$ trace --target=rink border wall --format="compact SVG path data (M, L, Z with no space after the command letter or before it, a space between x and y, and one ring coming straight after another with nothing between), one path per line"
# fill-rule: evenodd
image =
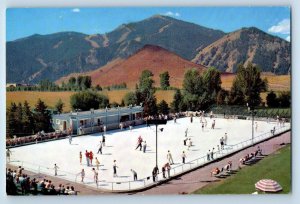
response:
M291 132L291 128L289 129L284 131L280 133L274 135L270 137L257 142L252 145L245 146L245 147L236 151L225 155L214 160L188 170L177 174L167 179L162 180L144 187L130 190L122 190L108 191L107 189L107 192L119 194L129 193L133 193L142 192L163 184L189 173L199 169L206 166L222 160L227 158L248 148L264 142L279 136L288 132Z

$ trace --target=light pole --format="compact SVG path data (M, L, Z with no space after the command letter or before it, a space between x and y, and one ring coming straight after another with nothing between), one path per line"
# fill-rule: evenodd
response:
M249 106L248 102L247 105L249 111L250 109L252 120L252 147L254 143L254 114L255 114L254 110L254 106L252 105Z
M167 120L161 119L153 119L155 120L150 120L149 119L148 124L154 124L156 127L156 167L158 167L158 153L157 148L158 150L157 145L158 147L157 138L157 129L158 125L164 124L164 126L167 122Z

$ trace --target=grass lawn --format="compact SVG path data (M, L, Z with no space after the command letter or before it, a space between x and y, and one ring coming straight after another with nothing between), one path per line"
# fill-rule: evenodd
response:
M250 194L256 191L254 184L261 179L272 179L278 182L282 186L283 190L281 193L285 194L290 192L291 186L291 149L289 144L273 154L266 157L254 165L245 167L240 170L234 175L232 175L226 179L223 179L222 181L212 184L210 184L194 192L194 194Z

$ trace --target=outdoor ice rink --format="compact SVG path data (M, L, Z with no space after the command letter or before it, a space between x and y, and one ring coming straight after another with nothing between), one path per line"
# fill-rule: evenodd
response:
M83 167L86 173L84 184L94 187L97 186L93 180L93 176L92 167L86 167L85 150L93 151L95 157L99 158L100 164L98 188L112 190L121 190L139 188L152 183L152 171L155 165L155 126L147 127L144 125L136 127L131 131L129 129L121 131L121 130L110 131L106 133L106 146L102 148L103 154L96 154L98 149L98 145L102 138L101 134L87 135L73 138L72 145L69 144L69 140L65 139L14 148L12 149L11 164L16 165L22 165L25 169L54 176L54 163L59 166L58 177L72 181L81 182L79 173ZM206 153L214 147L216 152L222 136L223 137L226 132L228 136L227 142L228 146L225 146L224 154L237 148L242 148L242 145L234 145L252 138L252 131L251 120L246 120L215 118L216 122L215 129L211 129L211 124L213 119L206 118L207 124L203 132L199 117L194 117L193 123L190 122L190 118L184 118L178 119L176 124L172 121L168 121L167 125L162 125L158 128L164 128L162 132L158 130L158 165L160 173L163 165L168 162L167 157L167 151L170 150L175 164L172 165L171 176L182 171L187 170L206 161ZM266 132L265 137L270 136L270 131L275 126L278 131L280 127L276 122L256 121L258 125L254 130L254 136L262 135ZM140 135L147 143L147 148L146 153L135 149L137 145L137 139ZM188 127L188 132L187 136L192 140L193 145L188 151L188 147L183 145L183 141L185 138L185 131ZM118 177L113 177L113 160L116 160ZM133 182L133 176L130 169L134 169L138 175L138 181ZM186 152L186 164L182 166L182 151ZM83 164L80 166L79 157L80 150L83 154ZM288 129L291 125L285 122L284 129ZM194 160L203 156L203 159ZM221 156L219 153L214 156ZM162 179L161 174L158 179ZM263 138L256 138L258 140Z

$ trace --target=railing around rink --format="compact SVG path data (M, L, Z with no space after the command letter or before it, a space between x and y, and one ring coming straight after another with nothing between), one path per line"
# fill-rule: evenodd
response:
M106 181L101 178L101 173L99 176L99 181L95 182L94 178L89 177L85 175L84 183L81 182L81 178L80 173L76 174L64 171L58 169L58 177L64 179L88 185L89 187L96 188L106 191L113 192L118 192L127 191L146 188L157 184L157 181L161 182L162 181L168 179L204 165L214 160L219 159L227 156L228 155L258 143L273 136L284 132L290 129L290 125L286 126L275 129L275 133L270 131L260 135L256 136L252 139L252 138L238 143L234 145L227 146L223 149L214 152L214 159L212 160L207 160L207 155L201 157L190 161L188 161L184 164L179 165L165 171L165 178L161 172L161 168L156 178L155 177L156 182L153 182L153 178L152 175L144 178L139 179L135 181L124 181L116 182ZM24 167L28 170L33 172L42 173L49 175L54 175L54 168L48 167L43 166L29 162L21 161L11 161L14 165Z

